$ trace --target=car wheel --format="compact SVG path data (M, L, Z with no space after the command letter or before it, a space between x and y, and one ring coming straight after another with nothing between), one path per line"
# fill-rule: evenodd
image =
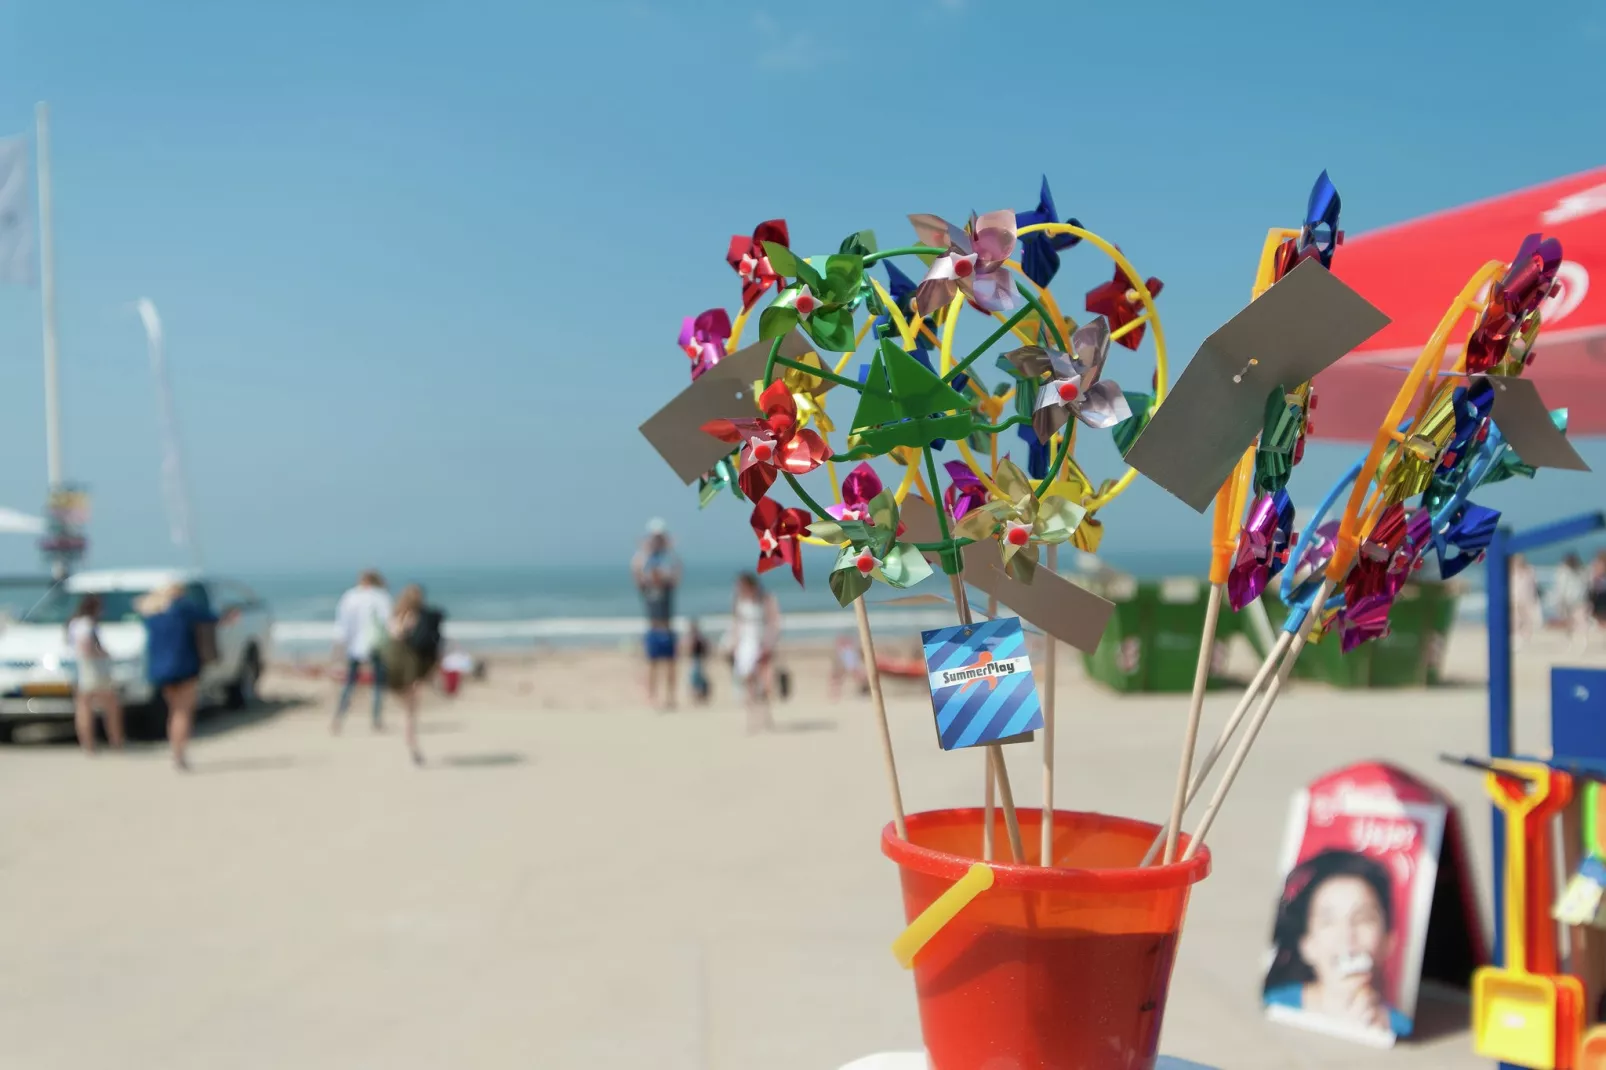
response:
M8 744L12 742L14 725L10 722L0 721L0 744Z
M258 683L260 675L259 656L255 647L247 648L242 658L242 664L238 677L228 686L227 699L228 708L236 710L248 709L258 702Z

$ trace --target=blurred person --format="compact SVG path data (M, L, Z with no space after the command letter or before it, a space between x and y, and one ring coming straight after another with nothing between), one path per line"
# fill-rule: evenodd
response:
M1515 646L1519 648L1530 640L1542 623L1541 601L1537 571L1524 555L1516 554L1510 557L1510 586L1513 622L1515 633Z
M1588 632L1591 622L1589 607L1589 581L1583 564L1577 553L1568 553L1557 571L1550 595L1555 615L1560 619L1567 631L1573 648L1581 652L1587 646Z
M839 635L835 641L828 695L833 699L840 697L844 681L851 680L858 693L865 694L870 690L862 653L862 647L858 636L845 633Z
M362 665L369 664L372 674L372 727L374 732L382 732L382 708L385 680L384 660L381 655L387 624L392 612L392 601L380 572L370 569L361 573L356 584L341 596L336 611L337 627L346 662L346 676L330 729L338 735L360 677Z
M656 518L649 521L645 538L632 560L632 574L643 599L647 622L645 649L647 661L647 696L649 704L659 706L658 692L660 676L664 695L661 709L675 709L676 638L673 628L674 596L681 578L681 564L672 547L666 524L662 519Z
M75 692L75 729L80 746L91 755L96 751L95 715L98 708L105 720L108 742L115 749L122 749L125 741L123 712L118 691L112 675L110 657L99 639L98 624L103 602L98 594L87 594L82 598L67 625L67 637L75 658L77 669Z
M408 584L396 599L387 626L388 639L383 649L387 687L401 698L405 716L405 741L413 762L421 766L425 762L417 740L418 686L430 676L440 658L444 612L425 603L423 588L416 584Z
M1352 851L1332 848L1293 868L1287 879L1274 931L1274 956L1263 987L1266 1005L1303 1010L1308 1014L1365 1029L1409 1035L1413 1022L1385 1002L1383 969L1393 949L1395 936L1391 879L1380 861Z
M463 680L474 672L476 664L474 658L460 648L452 647L441 660L442 689L449 697L455 697Z
M772 673L781 630L781 615L775 595L764 590L754 573L741 573L737 579L733 598L731 644L733 675L744 695L749 735L774 729L769 706Z
M199 678L205 665L216 659L216 617L188 596L184 584L172 584L156 589L141 597L134 607L143 619L147 635L147 677L164 699L168 712L167 732L175 768L180 771L188 771L187 752L197 707Z
M706 669L706 661L710 645L694 619L688 625L688 652L691 664L688 683L694 702L700 705L706 704L710 696L711 688Z
M1597 552L1590 565L1588 578L1591 616L1594 627L1599 628L1606 620L1606 549Z

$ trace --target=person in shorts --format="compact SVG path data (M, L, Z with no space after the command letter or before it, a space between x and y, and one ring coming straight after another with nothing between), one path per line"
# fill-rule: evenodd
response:
M632 572L643 601L647 622L645 649L647 661L647 695L649 703L660 708L671 709L675 708L676 652L676 636L673 630L674 596L681 577L681 565L672 547L665 522L656 518L649 522L643 543L632 561ZM658 699L661 685L664 698Z
M77 669L75 692L75 725L78 741L86 753L93 754L96 749L95 715L98 708L105 720L107 740L114 749L122 749L125 741L123 713L117 686L113 677L110 656L100 642L98 627L102 604L99 594L87 594L82 599L67 626L68 640L73 652Z
M184 584L170 584L152 591L137 602L135 608L143 618L147 636L146 658L148 679L161 695L168 710L168 733L174 767L181 772L188 770L187 752L199 697L199 679L207 661L215 657L215 628L219 620L208 609L189 597ZM212 649L203 649L203 634Z

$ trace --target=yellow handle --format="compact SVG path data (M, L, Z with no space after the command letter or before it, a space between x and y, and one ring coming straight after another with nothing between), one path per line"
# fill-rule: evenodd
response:
M1528 973L1526 935L1527 911L1527 841L1526 819L1549 798L1552 772L1544 764L1498 759L1493 763L1501 769L1533 780L1533 787L1522 796L1514 798L1508 793L1500 775L1493 772L1486 774L1486 788L1496 806L1504 815L1506 849L1504 883L1506 889L1503 918L1507 970Z
M940 896L907 927L892 943L892 950L901 967L911 969L915 955L947 924L978 895L993 886L994 876L992 868L984 863L975 863L964 876Z

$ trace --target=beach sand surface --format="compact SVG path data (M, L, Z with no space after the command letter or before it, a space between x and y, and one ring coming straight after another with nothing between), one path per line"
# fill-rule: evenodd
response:
M719 668L713 705L660 715L644 708L635 660L618 652L552 651L500 662L455 700L432 694L424 714L425 769L408 763L392 709L383 735L371 734L362 695L341 736L328 732L334 685L283 671L269 678L264 710L212 718L193 750L194 773L176 775L157 743L88 759L67 743L27 742L0 749L0 1068L487 1068L707 1070L831 1070L864 1054L919 1047L913 987L888 950L903 921L895 872L877 846L890 809L868 700L826 698L824 650L798 651L789 658L797 693L777 710L778 732L750 738ZM1277 860L1289 799L1308 780L1352 761L1384 758L1439 783L1463 804L1486 917L1489 824L1479 775L1439 764L1438 753L1486 750L1483 633L1462 627L1450 645L1453 687L1397 692L1347 692L1297 683L1275 711L1211 839L1215 872L1194 895L1166 1018L1164 1051L1226 1070L1475 1066L1464 1002L1424 1006L1421 1040L1379 1052L1263 1021L1257 991L1278 885ZM1078 659L1061 651L1058 805L1159 820L1169 805L1186 696L1117 696L1083 679ZM891 723L909 811L981 802L982 754L940 752L921 683L889 687ZM1546 749L1549 663L1606 664L1599 652L1574 658L1550 637L1518 658L1519 746ZM1018 803L1040 800L1040 746L1007 749ZM1209 696L1205 734L1211 736L1236 699L1230 690Z

